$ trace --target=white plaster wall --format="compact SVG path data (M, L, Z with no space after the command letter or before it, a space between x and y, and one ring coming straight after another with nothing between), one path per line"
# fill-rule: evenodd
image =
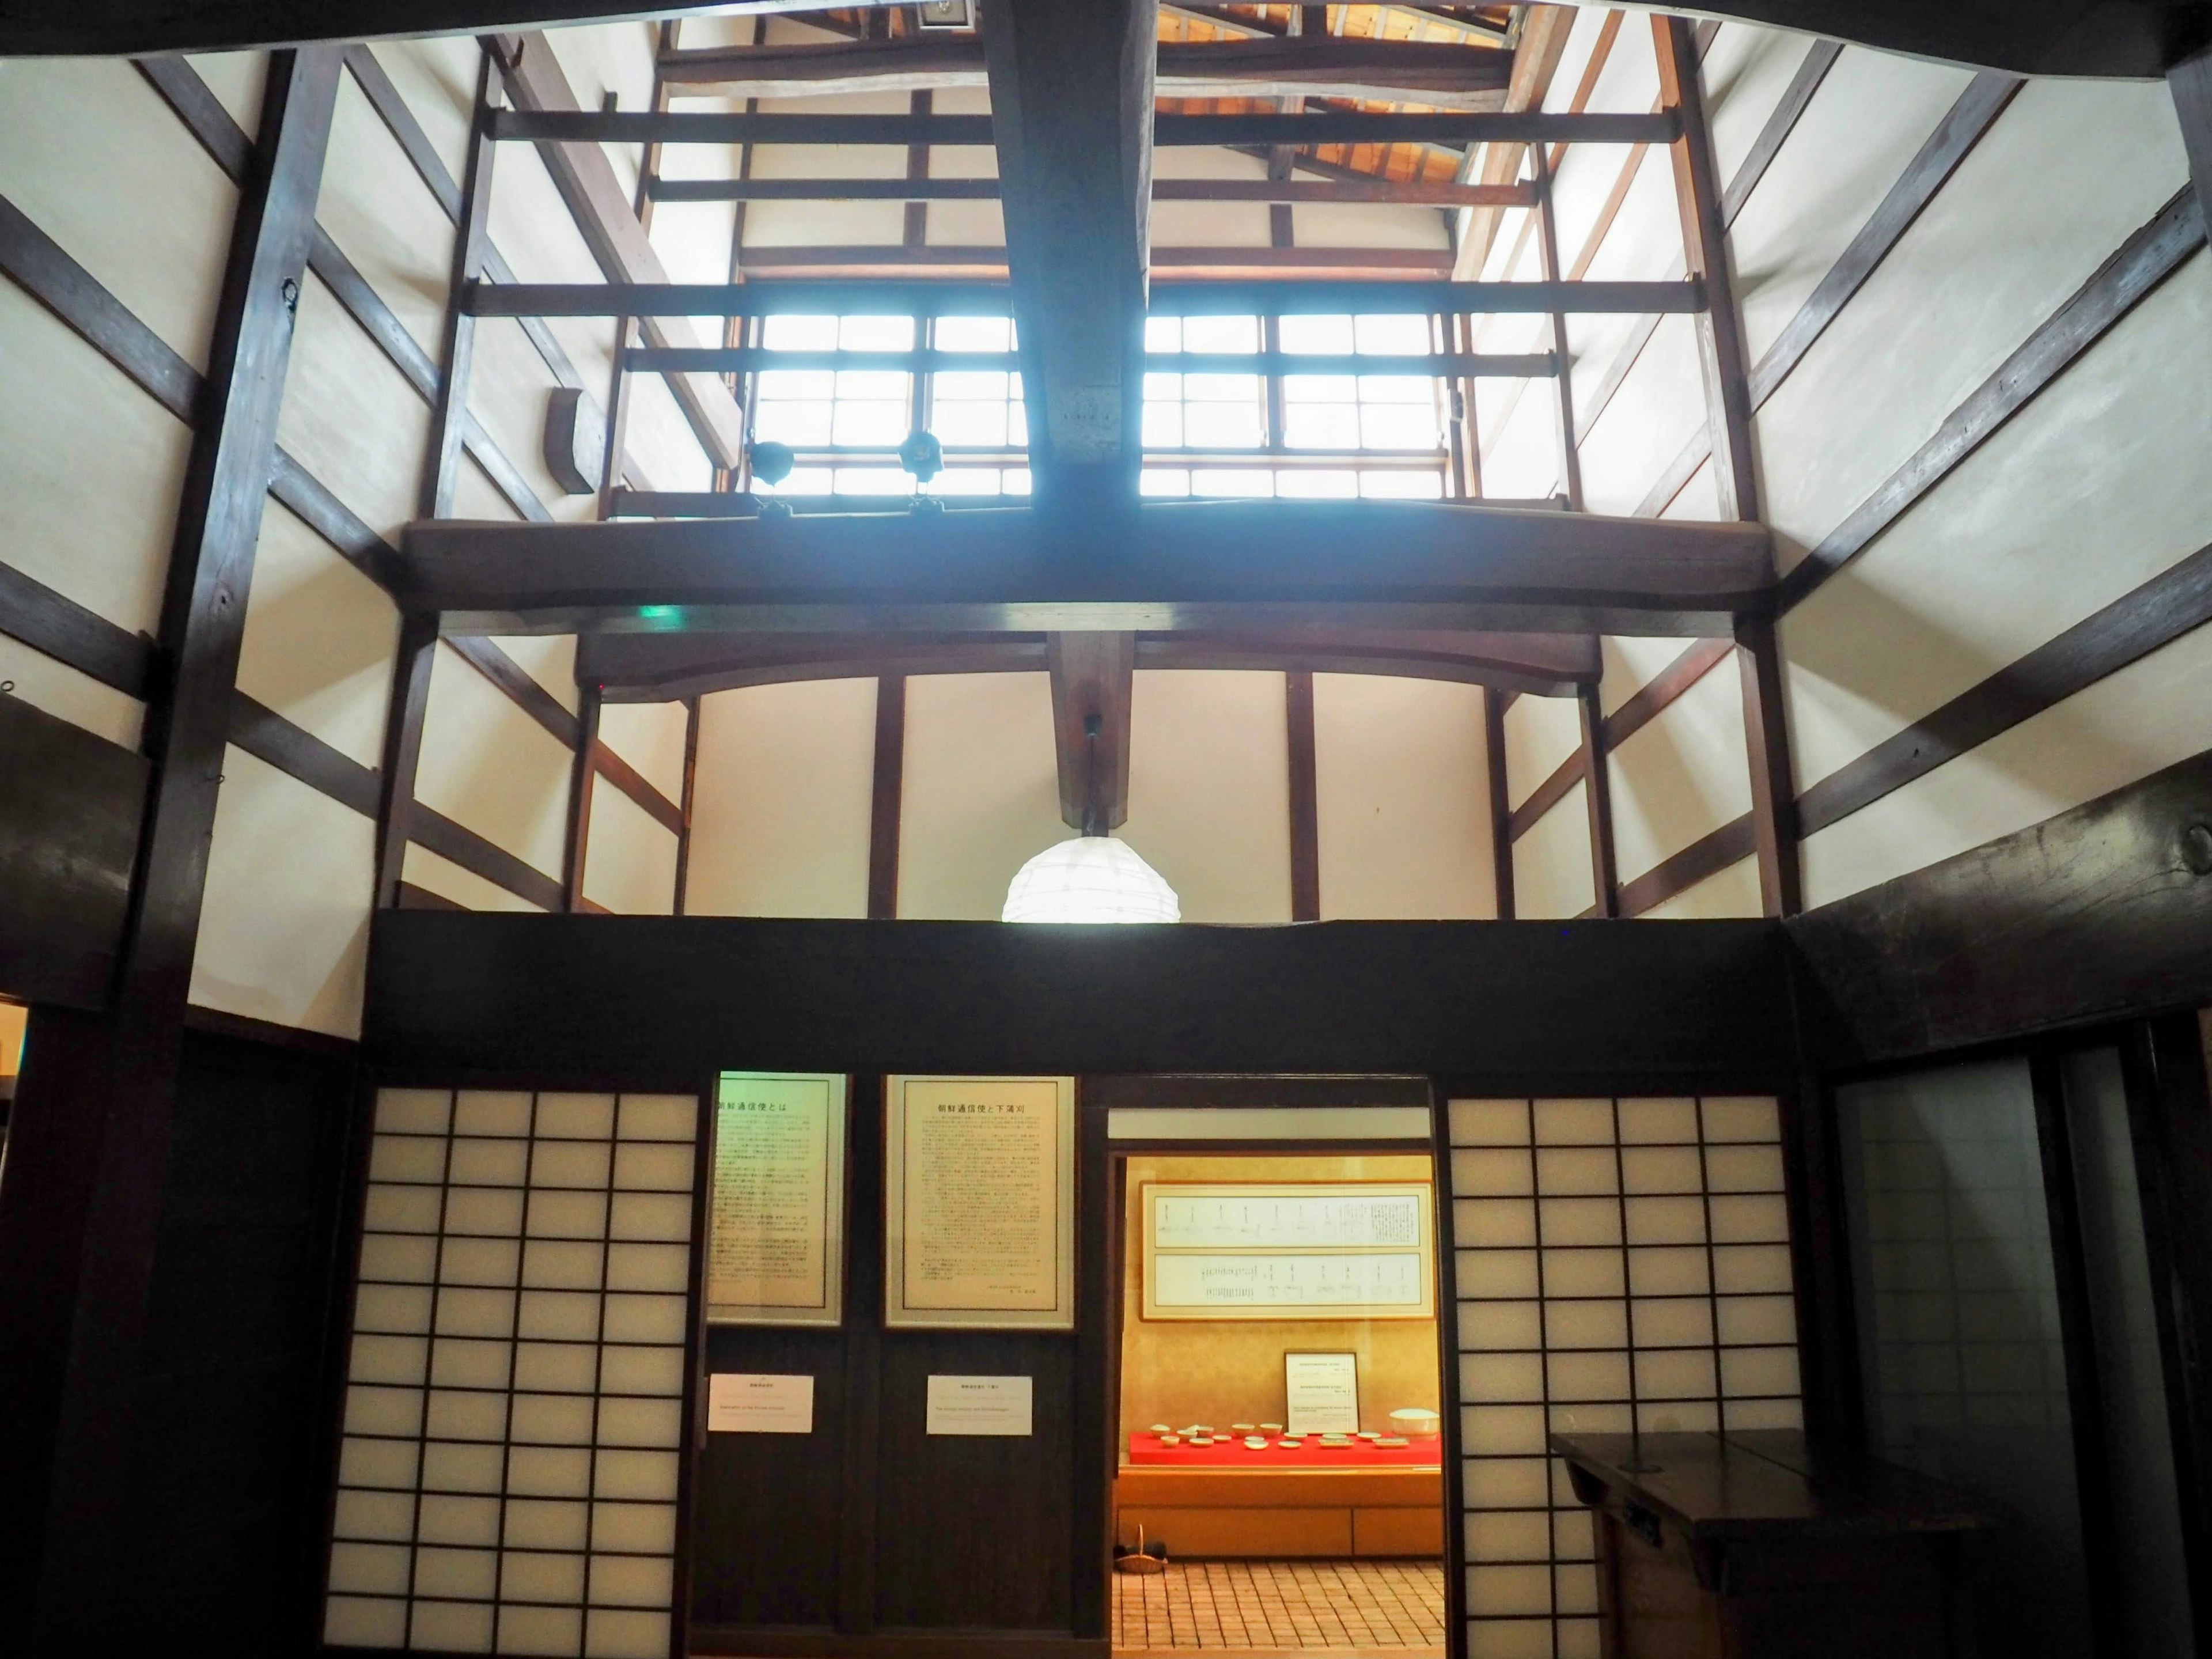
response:
M409 845L403 859L403 879L410 884L451 900L465 909L538 914L540 907L416 844Z
M1480 688L1451 683L1359 675L1316 674L1314 696L1321 913L1322 919L1480 919L1497 915L1489 818L1486 747Z
M583 892L586 898L619 914L665 915L673 914L678 837L603 775L592 790Z
M1650 921L1674 921L1759 917L1765 913L1756 857L1743 859L1642 913L1639 919Z
M232 746L226 752L189 995L195 1005L281 1024L349 1037L358 1035L374 868L374 821Z
M265 507L249 597L237 685L243 691L365 767L380 765L398 634L398 612L388 596L272 499Z
M921 677L908 682L899 914L902 918L996 920L1001 913L1008 884L1019 867L1036 853L1075 834L1060 818L1048 677L1039 672ZM1133 754L1143 734L1133 732Z
M1616 871L1620 882L1629 881L1750 809L1751 799L1740 671L1735 662L1723 662L1711 670L1608 755Z
M861 917L866 910L877 682L862 678L748 688L714 693L702 698L686 914Z
M1287 738L1285 677L1280 672L1146 671L1133 677L1128 819L1119 831L1176 890L1184 921L1273 924L1291 920Z
M1580 746L1580 719L1578 701L1571 697L1541 697L1522 695L1507 708L1504 718L1508 803L1516 808Z
M1595 903L1594 872L1589 836L1584 783L1578 781L1561 800L1512 846L1516 917L1522 920L1577 917Z
M562 873L572 752L458 654L442 644L435 649L417 776L416 798L556 880Z
M605 703L600 711L599 734L602 743L636 769L671 801L681 805L684 783L684 766L689 716L685 705L678 702Z

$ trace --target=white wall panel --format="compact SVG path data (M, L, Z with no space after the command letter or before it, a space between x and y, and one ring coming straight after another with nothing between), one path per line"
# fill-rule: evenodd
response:
M1276 672L1146 671L1133 677L1128 819L1119 833L1176 889L1186 922L1284 923L1291 920L1287 730L1284 674Z
M374 822L234 746L226 750L189 995L198 1006L286 1025L349 1037L358 1036L374 870Z
M479 54L474 37L459 35L376 41L368 48L401 95L455 181L464 177Z
M316 219L434 362L441 349L445 295L451 268L455 229L350 73L340 76Z
M1576 698L1521 696L1506 710L1504 719L1509 805L1517 807L1580 746L1580 707Z
M556 879L561 876L572 758L571 751L458 654L441 645L435 651L416 784L416 798Z
M380 765L399 625L398 611L388 596L275 501L266 503L252 581L237 684L241 690L366 767Z
M864 678L748 688L714 693L702 699L691 848L688 869L686 914L861 917L866 910L876 682Z
M1741 672L1736 663L1719 664L1608 756L1616 865L1619 878L1625 883L1751 809L1750 778L1743 724Z
M602 742L630 764L673 802L681 805L684 780L684 763L689 720L687 708L681 702L605 703L601 708L599 733Z
M1522 920L1578 916L1595 902L1584 785L1578 781L1561 800L1512 846L1516 917Z
M0 489L0 560L131 631L155 631L190 442L189 430L11 282L0 281L0 368L12 386L44 388L49 395L0 398L0 455L4 455L6 487ZM18 71L0 71L1 82Z
M1706 414L1693 318L1677 315L1663 319L1582 445L1585 506L1592 512L1626 516L1634 513L1661 474L1692 436L1705 429ZM1577 409L1580 420L1596 394L1595 377L1610 368L1616 349L1586 352L1577 344ZM1579 338L1576 325L1570 323L1570 341Z
M571 714L579 713L580 700L575 677L577 636L571 635L494 636L490 641L507 653L544 690Z
M1454 683L1360 675L1316 674L1314 693L1321 915L1323 919L1492 918L1497 912L1489 819L1486 746L1480 687Z
M404 854L402 878L410 884L445 897L467 909L538 914L540 907L416 844L410 844Z
M922 676L908 681L899 913L901 918L995 920L1000 915L1008 885L1018 868L1036 853L1076 833L1060 819L1048 678L1041 672Z
M2200 629L1812 836L1803 845L1806 904L1809 908L1928 865L2037 823L2212 747L2212 704L2203 693L2212 679L2212 629Z
M2187 179L2174 118L2162 85L2043 80L2029 83L1764 410L1757 422L1769 516L1782 538L1778 552L1787 565L1793 548L1814 544L1860 503L2014 349Z
M678 837L603 775L596 781L592 793L584 890L585 897L620 915L670 915L673 908Z
M1659 636L1601 636L1600 642L1602 678L1599 687L1601 707L1610 716L1697 641L1692 640Z
M1732 21L1723 22L1701 58L1701 73L1717 169L1723 181L1733 180L1814 44L1813 37Z
M2200 252L1870 548L1783 620L1796 775L1805 787L2212 540L2212 261Z
M269 54L251 51L192 55L186 59L235 122L250 135L258 130Z
M1744 859L1641 913L1640 920L1667 921L1761 917L1765 910L1756 857Z
M6 694L129 749L137 748L144 710L143 703L0 633L0 682L11 683L13 690Z
M416 516L419 484L431 423L427 404L312 272L303 281L277 433L278 442L375 532L395 542L401 528Z
M0 191L195 368L204 368L236 202L234 187L137 70L123 58L18 60L0 71Z

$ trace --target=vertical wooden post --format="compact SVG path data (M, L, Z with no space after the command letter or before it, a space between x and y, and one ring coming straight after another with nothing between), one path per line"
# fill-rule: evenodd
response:
M1483 690L1489 813L1497 918L1502 921L1515 920L1516 905L1504 718L1506 702L1497 688L1486 685Z
M897 913L901 817L902 807L902 772L906 704L906 680L903 675L887 675L878 678L874 741L867 904L866 915L872 920L896 920Z
M672 913L678 916L686 914L688 894L689 870L692 839L702 699L696 696L685 700L687 723L679 807L682 828L679 833Z
M1320 920L1320 878L1318 864L1317 789L1313 676L1310 671L1294 669L1286 672L1291 921L1313 921Z
M1586 684L1578 688L1577 697L1585 779L1585 801L1592 854L1595 915L1608 918L1619 915L1619 892L1611 813L1609 771L1603 715L1598 685Z
M599 734L603 694L602 688L594 684L580 687L577 745L573 760L563 866L564 910L572 914L587 908L584 892L593 797L598 773Z
M2167 83L2187 155L2191 179L2201 210L2208 224L2212 224L2212 50L2207 50L2183 61L2167 71Z
M443 329L441 378L433 407L428 449L418 492L418 515L433 519L451 517L461 466L476 319L463 311L459 301L468 282L483 274L491 251L489 230L493 169L497 149L489 134L492 63L489 52L480 52L471 143L465 168ZM434 617L404 617L396 659L381 758L374 903L380 908L397 906L411 827L415 785L438 632Z
M1573 404L1571 357L1565 313L1554 311L1550 317L1555 371L1553 380L1559 430L1560 490L1570 511L1583 511L1584 500ZM1530 146L1544 276L1548 282L1564 281L1553 198L1551 167L1544 144Z
M604 520L612 515L614 491L622 483L629 410L625 353L631 344L637 319L625 315L616 317L607 405L608 414L599 496L599 517ZM656 142L644 147L632 207L641 229L649 240L654 203L650 186L659 173L661 146ZM668 20L659 25L650 107L654 113L665 112L670 100L659 60L676 48L681 20ZM710 449L707 453L710 464L716 459Z
M1652 18L1662 105L1676 112L1680 131L1671 149L1688 274L1704 285L1705 307L1695 321L1706 398L1712 466L1722 517L1755 521L1759 513L1747 368L1692 24L1679 17ZM1789 751L1778 645L1771 617L1739 617L1736 629L1763 911L1771 917L1793 915L1802 906L1793 775Z
M143 745L152 763L147 806L110 1014L36 1010L11 1125L9 1176L0 1194L0 1650L27 1655L119 1651L155 1639L116 1576L138 1544L133 1468L143 1352L183 1031L246 605L343 49L321 46L270 55L256 147L240 193L177 521L161 613L160 670L148 704Z

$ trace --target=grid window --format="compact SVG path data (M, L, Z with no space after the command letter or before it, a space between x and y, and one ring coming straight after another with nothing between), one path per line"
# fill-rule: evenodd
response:
M1547 1448L1550 1433L1704 1431L1800 1426L1799 1381L1778 1104L1771 1097L1667 1099L1490 1099L1450 1103L1449 1176L1454 1220L1468 1649L1471 1659L1576 1659L1598 1652L1593 1524Z
M894 451L912 429L914 377L908 371L881 368L826 369L763 369L754 388L753 429L756 438L781 441L801 452L855 448ZM911 352L915 345L915 322L906 317L778 315L763 319L761 339L765 349L790 351ZM892 461L878 465L802 465L781 486L759 486L766 494L907 494L912 483Z
M945 468L932 486L934 494L951 496L1026 495L1030 487L1029 469L993 464L994 458L1026 451L1027 429L1022 379L1018 370L939 370L929 376L928 428L945 448ZM930 323L930 343L936 350L950 353L1004 353L1015 349L1014 325L1010 319L985 317L942 317Z
M323 1633L331 1646L660 1658L670 1652L682 1393L688 1332L696 1097L385 1089L377 1101Z

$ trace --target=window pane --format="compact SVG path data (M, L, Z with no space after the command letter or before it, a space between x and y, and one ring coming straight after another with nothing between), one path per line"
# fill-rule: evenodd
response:
M837 377L833 372L785 369L764 370L757 378L757 397L759 401L827 400L836 396Z
M865 401L841 401L836 404L832 429L833 441L839 445L894 447L904 440L908 429L909 410L904 400Z
M1001 318L965 317L937 318L933 327L933 340L938 349L949 351L1002 351L1012 349L1012 319Z
M1362 315L1353 319L1358 351L1364 353L1420 354L1431 349L1430 319L1420 315Z
M1146 324L1146 348L1147 351L1176 352L1182 350L1182 319L1176 317L1147 317Z
M842 467L836 470L834 492L842 495L906 495L913 490L914 480L902 471L889 467Z
M915 342L914 319L904 317L858 316L841 319L837 343L842 349L850 350L904 350L912 349Z
M1260 345L1259 319L1255 317L1193 317L1182 319L1182 349L1195 352L1257 352Z
M836 374L836 395L841 399L895 399L903 404L911 395L910 378L906 373L893 371L858 371L848 370Z
M1328 316L1285 316L1278 320L1279 340L1285 352L1346 354L1354 350L1353 319L1347 315Z
M764 319L762 337L764 347L772 349L823 350L835 349L838 342L838 319L824 316L777 315Z
M931 487L934 494L949 496L994 495L1001 492L1000 471L991 468L948 468L933 481Z
M1179 403L1147 402L1143 411L1142 441L1146 447L1156 449L1181 447L1183 443L1182 407Z
M1433 408L1386 404L1362 406L1360 422L1362 444L1370 448L1413 449L1436 448L1441 441Z
M1228 447L1258 447L1263 441L1261 411L1257 405L1193 402L1185 405L1184 441L1193 448Z
M1285 411L1285 441L1290 447L1348 450L1358 447L1360 434L1359 412L1354 406L1314 404L1287 404Z
M1359 380L1352 376L1293 374L1284 376L1284 394L1287 403L1352 404L1358 400Z
M1007 405L1004 403L957 402L939 400L934 406L929 428L945 446L1001 446L1006 442Z
M1140 494L1148 496L1177 497L1187 496L1190 492L1190 475L1187 470L1146 467L1140 472Z
M1273 475L1265 470L1241 469L1197 469L1191 472L1191 493L1194 495L1235 497L1266 497L1273 495Z
M974 372L943 372L933 375L933 391L937 400L996 400L1002 403L1012 395L1013 375L1002 372L977 371Z
M1405 470L1372 471L1361 474L1361 495L1370 499L1441 499L1443 494L1443 480L1441 471Z
M1351 470L1316 469L1284 469L1276 473L1276 495L1284 498L1319 499L1347 499L1356 497L1358 492L1358 475Z
M754 414L755 436L802 447L817 446L830 441L832 405L829 401L774 402L763 400L756 404Z

